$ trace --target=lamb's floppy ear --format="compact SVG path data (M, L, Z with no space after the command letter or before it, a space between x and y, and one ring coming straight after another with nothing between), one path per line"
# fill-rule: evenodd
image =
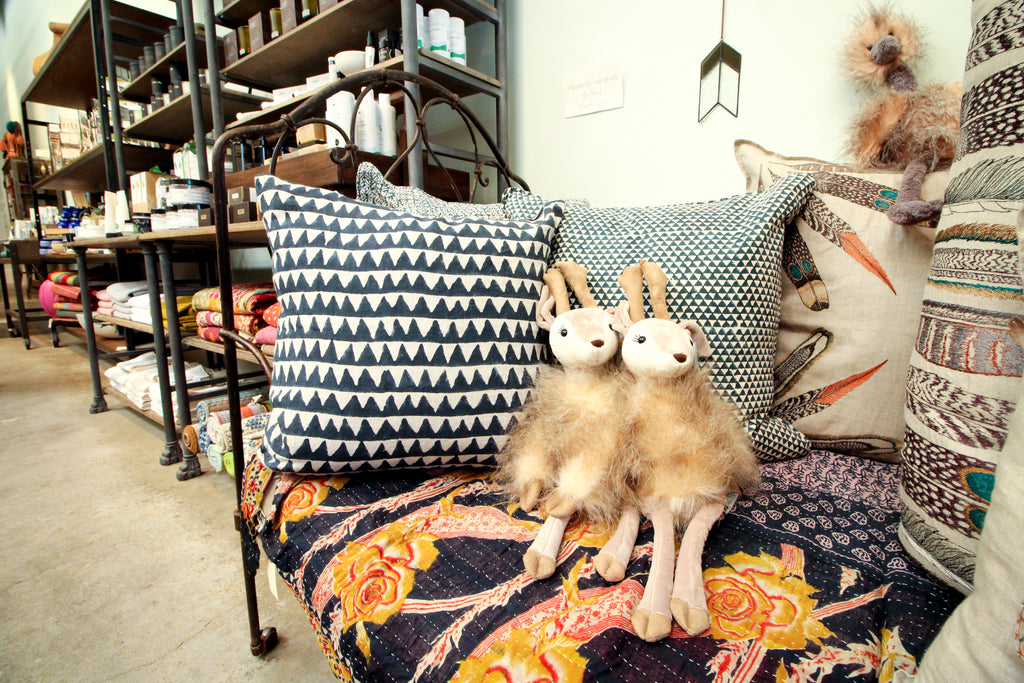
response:
M555 298L547 284L542 287L536 313L536 320L538 324L542 329L550 331L555 317L554 312L555 302Z
M633 323L629 311L630 305L628 301L624 301L610 311L612 329L620 334L624 335L627 330Z
M698 357L706 358L711 356L712 351L707 337L698 323L694 321L687 320L678 323L683 327L689 331L695 344Z

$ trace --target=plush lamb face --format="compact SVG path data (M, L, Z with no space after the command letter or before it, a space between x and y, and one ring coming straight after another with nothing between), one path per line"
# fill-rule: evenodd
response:
M582 308L568 311L557 316L551 326L549 343L554 355L565 368L587 368L603 366L611 360L618 348L618 334L611 329L611 317L603 308Z
M628 328L622 343L622 357L624 365L636 376L670 379L680 377L695 367L698 356L710 356L710 348L704 334L696 323L681 323L660 319L647 319L635 323Z

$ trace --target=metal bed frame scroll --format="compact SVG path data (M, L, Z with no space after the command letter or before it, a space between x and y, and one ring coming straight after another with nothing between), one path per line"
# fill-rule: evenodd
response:
M389 179L405 161L411 178L421 178L423 155L442 171L457 199L472 202L478 189L490 185L484 174L485 167L495 168L500 187L513 182L528 191L528 185L511 171L494 141L474 114L457 95L434 81L417 74L401 71L374 70L343 78L324 87L272 123L233 127L218 137L213 146L213 182L217 264L222 302L231 302L232 276L228 222L227 191L224 165L227 153L233 143L245 139L277 139L268 172L274 175L279 155L300 126L319 122L339 132L346 144L331 150L331 160L339 166L348 163L356 170L361 152L355 145L356 112L364 99L374 91L404 94L404 115L411 138L384 175ZM240 536L252 655L259 656L271 651L277 643L276 628L260 626L255 580L260 552L257 540L240 515L245 467L242 438L236 344L255 354L269 380L272 368L258 347L235 333L232 306L224 306L222 331L230 416L236 499L235 524ZM436 152L431 145L425 124L426 112L444 104L461 119L469 133L472 149L468 156L457 155L447 150ZM347 131L320 115L325 109L327 99L343 89L357 94L353 116ZM468 196L463 200L461 190L439 156L459 158L474 165Z

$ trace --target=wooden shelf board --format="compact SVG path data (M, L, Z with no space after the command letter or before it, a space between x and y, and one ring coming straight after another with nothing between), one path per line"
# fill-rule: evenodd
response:
M76 159L66 164L59 170L37 181L32 187L36 190L64 190L90 192L101 191L107 187L106 166L103 144L86 151ZM172 162L172 150L125 143L123 147L125 167L129 173L147 170L155 165L162 166L169 169Z
M72 243L75 247L79 247L83 246L94 249L131 249L135 250L139 248L139 235L134 234L119 236L98 238L76 239ZM116 255L107 255L113 260ZM74 256L72 253L72 261Z
M133 138L175 144L181 144L194 138L194 130L191 106L192 92L181 96L126 129L125 136ZM258 108L263 99L252 95L231 90L222 90L222 101L226 120L232 120L238 113ZM204 86L200 90L203 108L204 127L208 130L212 127L212 106L208 87Z
M326 72L326 56L323 45L331 45L336 52L346 49L362 50L365 45L367 27L401 26L400 3L375 0L345 0L225 68L221 72L227 77L273 89L301 84L309 76ZM463 73L465 81L455 88L442 84L461 95L483 82L490 81L500 87L497 81L475 70L444 60L452 66L441 75L454 83L458 81L451 72ZM473 17L464 7L473 6L487 7L481 3L469 3L464 1L460 3L452 2L431 4L448 7L456 16ZM404 59L400 56L379 64L376 68L401 68ZM436 58L428 57L423 62Z
M122 403L131 410L147 418L157 424L163 427L164 421L160 416L151 410L145 410L141 409L124 394L115 389L109 385L104 386L105 393L112 396Z
M94 313L93 318L97 321L110 323L118 326L133 329L145 333L152 334L154 329L152 325L138 322L133 320L120 318L100 313Z
M105 338L107 337L94 336L99 352L104 353L115 353L120 350L124 346L125 342L124 338L115 339ZM84 328L76 325L62 325L59 331L65 331L85 341L86 335Z
M189 336L182 339L183 344L190 347L209 351L223 355L224 353L224 347L223 343L210 341L196 336ZM251 353L241 348L236 346L236 355L238 359L253 363L257 363L256 357Z
M295 153L284 155L277 161L276 174L281 179L296 183L336 190L351 197L355 197L355 185L356 169L359 163L367 161L378 167L382 172L386 172L394 162L394 157L359 151L355 165L350 161L343 162L340 166L330 159L330 150L319 148L312 151L299 150ZM467 172L454 169L448 169L461 189L462 197L456 196L449 184L445 175L437 166L430 164L425 161L424 172L424 189L435 197L451 201L465 201L470 187L470 176ZM263 166L225 175L226 187L253 186L255 176L268 173L270 166ZM404 162L389 180L398 185L406 184Z
M267 10L273 3L266 0L224 0L222 9L216 12L218 18L233 23L241 25L247 23L249 18L258 12Z
M169 76L169 70L172 65L179 66L183 79L188 80L187 70L186 45L183 41L134 80L121 90L121 96L125 98L140 101L148 101L152 93L151 86L151 81L154 76L167 80ZM198 59L198 69L207 68L207 51L205 35L196 37L196 55Z
M451 15L462 18L469 24L479 20L497 21L497 12L493 4L477 0L427 0L422 3L427 10L436 7L447 9ZM225 0L223 9L216 13L219 18L232 23L243 24L247 22L249 18L258 12L265 11L271 6L277 4L266 0ZM394 12L393 26L398 27L401 22L399 3L394 3Z
M140 239L144 241L172 241L176 243L199 245L214 245L216 237L215 226L204 226L202 227L157 231L140 235ZM266 231L262 221L245 222L228 224L229 241L232 246L239 247L251 246L256 247L265 247L268 243Z
M38 73L23 93L21 101L84 110L89 109L91 99L96 97L96 74L92 35L90 2L86 1L82 8L70 23L68 31L54 48ZM172 18L140 9L117 1L110 3L113 22L115 55L126 58L137 58L143 51L140 43L152 44L164 34L173 22Z

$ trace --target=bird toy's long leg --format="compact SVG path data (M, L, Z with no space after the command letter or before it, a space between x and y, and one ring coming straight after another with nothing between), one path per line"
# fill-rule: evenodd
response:
M670 609L673 563L675 551L674 520L668 508L662 504L650 515L654 528L654 545L650 571L642 598L632 616L632 623L638 635L646 641L653 642L664 638L671 630L672 618Z
M602 549L594 560L594 564L598 572L607 582L620 582L625 576L625 570L636 542L640 520L639 510L633 507L629 507L623 510L614 533L609 541Z
M537 579L549 578L554 573L557 555L569 517L557 517L550 514L542 526L537 536L524 556L524 566L527 574Z
M904 171L904 175L898 193L896 203L886 211L887 217L895 223L902 225L910 225L929 220L936 220L940 216L943 203L942 199L926 201L921 198L921 191L924 178L928 170L928 165L923 161L917 160L910 163Z
M724 507L722 503L710 503L703 506L690 521L684 533L677 563L671 599L671 611L678 624L691 635L702 633L710 626L710 622L704 589L702 570L702 555L707 536L712 526L723 515Z

